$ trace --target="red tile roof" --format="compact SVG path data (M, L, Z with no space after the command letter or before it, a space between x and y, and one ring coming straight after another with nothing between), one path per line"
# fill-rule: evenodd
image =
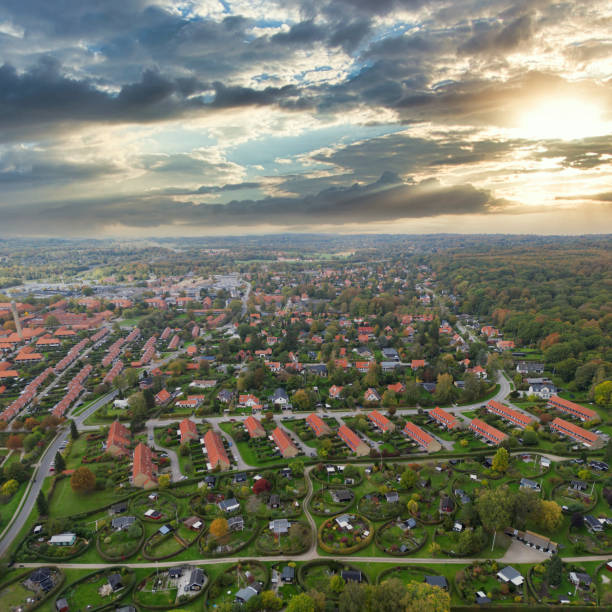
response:
M526 415L504 405L494 400L490 400L487 405L488 411L498 415L516 425L519 427L524 428L528 426L534 419Z
M107 450L111 449L111 447L116 447L117 450L113 454L128 454L128 448L131 442L131 434L130 430L118 421L114 421L110 426L107 441Z
M244 425L248 432L250 437L253 438L261 437L265 436L265 430L263 426L259 420L252 416L248 416L244 421Z
M338 430L338 434L344 442L348 445L351 450L355 451L361 446L365 444L350 428L343 424Z
M385 432L394 429L394 424L386 417L376 410L374 410L367 415L370 420L378 427Z
M403 432L420 445L426 449L435 439L421 428L409 421L407 421L405 426Z
M442 409L437 407L429 411L429 415L439 422L446 426L447 428L452 429L458 425L458 420L453 414L449 413Z
M311 428L315 434L316 437L320 437L322 435L327 435L331 433L331 429L316 413L312 413L306 417L306 422Z
M197 439L198 437L197 427L195 423L189 419L185 417L180 423L179 428L181 436L181 443L186 442L193 439Z
M556 409L573 415L584 420L591 420L597 418L598 414L593 410L580 405L555 395L548 400L548 404Z
M550 425L551 429L555 430L567 435L580 442L587 442L588 444L592 444L598 441L598 436L594 433L587 430L565 420L557 417Z
M134 451L132 477L133 483L140 476L145 476L148 481L156 482L155 471L155 466L153 462L153 454L150 448L141 442L136 447Z
M209 462L213 470L219 463L221 468L229 468L230 462L226 452L220 435L211 429L204 436L204 442L207 452Z
M272 433L272 437L274 441L278 447L282 455L285 456L288 452L292 455L297 454L297 449L287 434L280 427L276 427Z
M480 419L474 418L470 424L470 429L481 435L496 444L498 444L508 437L506 434L495 428L489 425Z

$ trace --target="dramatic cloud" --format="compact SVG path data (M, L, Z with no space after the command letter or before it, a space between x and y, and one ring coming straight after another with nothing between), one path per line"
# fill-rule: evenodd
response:
M36 232L30 219L37 218L38 233L127 232L216 231L225 228L245 232L257 227L352 230L402 219L431 219L439 230L458 230L454 220L460 217L468 227L503 231L507 217L525 215L527 232L535 213L548 217L547 231L566 231L559 217L584 205L598 208L592 231L601 231L601 214L608 214L609 168L612 157L611 9L605 0L557 2L553 0L464 0L180 0L62 0L56 2L4 0L0 14L0 233Z

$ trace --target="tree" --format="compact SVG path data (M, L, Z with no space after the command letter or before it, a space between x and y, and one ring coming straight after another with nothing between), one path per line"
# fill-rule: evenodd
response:
M553 586L560 586L562 579L563 563L558 553L553 554L548 562L546 570L545 579L547 583Z
M24 426L28 431L32 431L38 424L38 422L35 418L31 417L28 417L25 421Z
M18 480L12 479L5 482L0 489L0 496L7 500L13 496L16 493L20 486Z
M373 609L377 612L405 612L406 609L402 601L406 595L406 585L399 579L393 578L386 580L377 586L373 595Z
M25 452L29 452L38 444L41 439L41 435L38 431L33 433L29 434L23 439L23 445Z
M412 612L450 612L450 594L441 588L435 586L431 586L425 583L409 582L406 586L407 592L402 602L406 609Z
M291 468L293 474L300 476L304 474L304 463L301 459L297 459L292 463ZM346 469L348 469L348 465L345 469L345 473L346 473Z
M272 486L268 480L264 478L260 478L254 483L252 491L256 494L260 494L271 490Z
M340 594L344 589L346 584L343 578L338 574L334 574L331 578L329 583L329 587L332 592Z
M300 593L302 594L292 596L285 610L287 612L316 612L315 602L309 595L305 593Z
M414 500L409 500L407 503L407 509L409 513L413 516L416 516L418 511L418 502Z
M433 541L430 545L428 549L431 556L435 558L441 551L441 547L437 542Z
M498 488L485 490L481 494L476 501L476 508L481 521L486 530L494 532L494 537L492 547L494 546L496 531L504 528L511 524L513 499L506 485Z
M418 475L415 471L410 468L406 468L402 474L400 479L400 483L402 488L409 489L413 487L416 483L418 479Z
M90 492L95 488L96 480L95 474L87 467L78 467L71 477L70 483L72 488L75 492L82 493Z
M351 581L345 585L344 589L339 598L338 603L338 608L339 612L353 612L359 610L366 610L370 609L371 591L368 585L362 585L356 582ZM341 577L336 574L332 578L332 579Z
M42 516L47 516L49 508L47 499L45 495L41 489L37 497L36 503L39 515Z
M594 399L596 403L600 406L610 406L612 403L612 381L608 380L602 382L594 387Z
M275 595L274 591L270 590L261 592L261 605L263 609L267 611L271 611L280 610L282 607L282 600Z
M62 473L66 468L66 464L64 458L60 452L58 451L56 454L54 461L54 466L57 474L58 473Z
M554 501L543 500L539 505L536 517L536 521L540 528L549 532L555 532L560 526L563 519L561 507Z
M226 536L228 532L228 523L226 519L222 517L212 520L209 529L210 533L218 540Z
M493 458L492 463L492 469L497 472L504 473L508 469L509 461L509 456L508 451L504 448L500 446L497 451Z
M299 389L293 394L292 399L292 403L300 410L306 410L310 409L311 405L311 401L309 395L305 389Z
M373 361L369 366L368 371L363 380L363 384L368 387L377 387L379 383L380 372L381 368L377 362Z
M13 450L17 450L23 448L23 437L19 435L13 434L8 437L6 444L9 449Z
M434 395L434 399L439 404L450 404L456 395L457 389L453 383L453 378L451 374L438 374L436 388Z
M169 474L161 474L158 478L158 484L160 489L165 489L169 487L171 481L170 476Z
M75 422L71 418L70 423L70 433L72 440L75 440L79 438L79 433Z
M190 456L191 452L189 444L187 441L186 441L181 444L179 448L179 452L182 457L186 457Z

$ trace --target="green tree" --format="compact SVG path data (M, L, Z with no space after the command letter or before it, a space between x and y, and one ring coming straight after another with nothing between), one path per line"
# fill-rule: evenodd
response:
M359 610L367 610L371 609L371 591L368 585L363 585L352 581L347 583L338 600L338 608L339 612L353 612ZM336 577L336 574L332 579Z
M0 489L0 496L7 500L15 494L19 488L19 483L16 479L12 479L5 482Z
M42 516L47 516L49 511L48 502L46 496L41 489L37 497L36 503L39 515Z
M292 399L292 403L300 410L306 410L310 409L311 405L311 400L309 395L305 389L299 389L293 394Z
M608 406L612 405L612 381L608 380L602 382L594 387L594 399L596 403L600 406Z
M384 581L376 587L372 600L373 605L372 609L378 612L405 612L406 609L403 601L407 593L406 585L399 579L393 578Z
M439 587L431 586L425 583L409 582L406 587L407 592L402 602L408 612L450 612L450 597L449 593Z
M513 498L507 486L503 486L495 489L488 489L482 492L476 501L476 508L481 521L484 527L489 531L494 533L494 537L492 549L494 544L496 531L504 528L511 524L513 504Z
M539 505L538 511L536 517L536 522L541 529L550 533L556 531L560 526L563 520L562 509L555 501L543 500Z
M282 601L272 590L268 590L261 593L261 605L263 609L267 611L271 611L280 610L282 607Z
M71 418L70 423L70 433L72 440L74 440L78 439L79 435L79 433L75 422Z
M555 553L550 559L547 564L545 576L545 579L547 583L553 586L560 586L562 579L563 563L558 553Z
M344 590L345 586L345 582L343 578L339 574L335 574L330 578L329 589L335 593L340 593Z
M400 479L400 483L402 488L409 489L413 487L416 483L418 479L418 475L415 471L410 468L406 468L403 472Z
M448 374L438 374L436 388L434 395L434 399L439 404L451 404L456 396L457 390L453 383L453 379L452 375L447 373Z
M414 500L409 500L407 503L407 509L408 511L413 517L417 515L418 509L418 502Z
M66 464L64 458L60 452L58 451L56 454L54 461L54 465L55 469L58 474L63 472L66 468Z
M310 596L305 593L300 593L302 594L295 595L290 599L288 604L286 608L286 612L316 612L315 602Z
M161 474L158 478L158 484L160 489L165 489L169 487L171 481L170 476L169 474Z
M497 451L493 458L492 463L492 469L497 472L504 473L507 471L509 464L509 456L508 452L505 448L501 447Z

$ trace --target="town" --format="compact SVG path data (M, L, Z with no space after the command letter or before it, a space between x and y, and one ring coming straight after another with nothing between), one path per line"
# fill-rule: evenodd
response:
M563 605L612 607L612 358L608 239L536 239L366 236L362 239L299 237L272 245L263 238L192 240L185 244L132 245L123 252L113 244L49 243L36 276L27 263L32 244L0 243L0 516L0 599L5 610L75 611L80 610L362 610L367 604L381 610L432 610ZM573 276L572 270L589 268L591 275Z

